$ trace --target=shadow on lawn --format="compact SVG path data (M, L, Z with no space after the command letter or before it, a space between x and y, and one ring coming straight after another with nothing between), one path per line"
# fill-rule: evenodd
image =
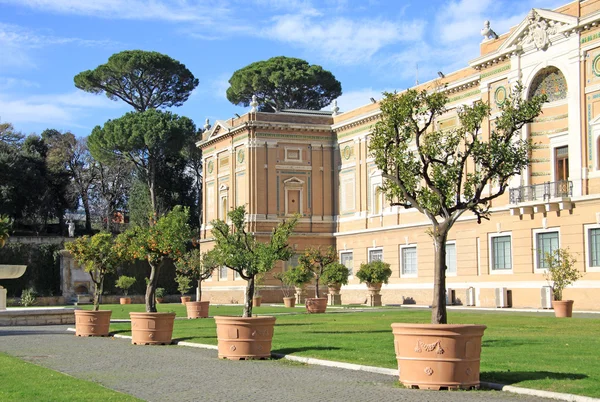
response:
M481 380L483 381L499 383L508 385L515 384L525 381L532 380L542 380L546 379L555 380L578 380L588 378L588 376L583 374L566 373L562 373L543 371L533 371L529 372L525 371L492 371L488 372L481 372Z
M336 347L328 347L312 346L314 347L306 346L308 347L290 348L284 348L273 350L272 351L273 354L282 355L286 355L295 353L300 352L308 351L327 350L339 350L342 348ZM279 360L280 357L275 358Z
M482 347L510 347L527 345L536 344L540 344L543 342L528 339L527 341L520 341L512 339L497 339L493 340L482 340Z
M387 330L378 330L358 331L309 331L310 333L323 334L350 334L371 333L390 333L391 335L391 331L386 329Z

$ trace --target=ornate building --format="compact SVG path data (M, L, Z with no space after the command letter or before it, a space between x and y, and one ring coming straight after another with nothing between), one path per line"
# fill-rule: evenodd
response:
M439 130L457 126L457 107L479 101L490 103L493 113L482 134L487 135L511 87L519 81L526 87L526 96L544 93L549 97L540 117L522 131L523 138L531 138L535 144L530 167L512 180L510 191L493 203L491 220L478 225L474 217L466 215L455 224L448 243L447 270L448 301L465 305L508 307L549 307L543 253L566 246L576 255L578 268L585 275L565 292L564 298L576 299L576 309L600 310L600 69L600 0L583 0L570 3L555 10L533 9L519 25L499 37L485 21L480 55L462 69L418 87L430 89L444 85L450 100L447 114L436 123ZM203 248L211 248L210 220L224 217L233 206L247 205L251 230L265 237L281 219L299 212L302 217L290 244L299 252L311 245L336 245L341 261L355 272L361 263L380 258L391 264L394 274L382 291L383 303L431 304L433 286L433 246L425 230L430 226L425 217L413 210L388 205L378 188L382 179L368 152L369 133L381 114L377 102L344 113L320 111L286 110L276 113L257 112L255 108L238 118L216 122L199 143L205 163ZM215 274L205 290L215 302L242 301L244 282L225 269ZM366 286L352 276L349 285L342 289L344 303L364 303L367 298ZM280 301L281 293L267 280L266 301ZM294 259L275 268L280 271L295 263Z

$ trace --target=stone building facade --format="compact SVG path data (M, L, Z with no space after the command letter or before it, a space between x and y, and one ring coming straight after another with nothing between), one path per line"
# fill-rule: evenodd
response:
M473 216L464 215L455 225L448 240L448 296L454 303L490 307L548 307L543 252L567 246L577 259L577 267L585 276L565 290L564 299L576 299L576 309L600 311L600 0L575 1L553 10L533 9L521 23L499 37L485 24L480 52L465 68L418 86L430 90L442 87L449 97L448 113L436 123L438 130L457 126L457 108L480 100L491 105L493 113L482 133L485 137L512 87L522 81L527 96L544 93L549 99L541 115L521 132L523 138L531 138L535 144L529 168L512 180L509 192L493 202L491 220L478 224ZM391 264L394 274L382 291L384 304L413 303L427 305L433 300L433 245L427 233L428 220L416 211L388 205L378 188L383 180L368 152L369 134L381 114L377 102L344 113L323 111L285 110L274 114L252 111L240 117L216 122L197 145L204 151L204 223L201 242L206 250L212 246L210 220L225 217L228 210L239 205L247 205L251 230L264 238L280 220L297 212L302 216L290 244L299 253L309 246L335 245L342 261L355 273L361 263L380 258ZM206 294L216 302L241 301L245 282L223 268L206 284ZM367 297L367 288L352 275L349 284L342 289L343 303L363 303ZM267 301L279 301L281 297L273 283L267 280ZM278 271L296 263L294 259L275 267Z

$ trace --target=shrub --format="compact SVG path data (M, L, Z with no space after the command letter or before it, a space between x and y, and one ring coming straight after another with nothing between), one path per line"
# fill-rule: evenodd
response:
M347 285L348 283L349 269L344 265L338 262L334 262L326 266L323 273L322 277L322 281L329 286L336 285Z
M545 253L544 260L548 268L545 276L553 291L554 299L558 301L562 301L562 293L565 287L570 285L579 279L582 275L575 267L576 260L569 251L568 249L559 248L550 253Z
M375 284L382 283L387 284L388 280L392 273L392 271L389 264L382 261L373 261L369 263L362 263L359 270L356 274L361 283L366 282L368 286L370 284Z
M129 288L136 282L136 278L123 275L121 276L120 276L116 282L115 286L122 289L125 296L127 296Z
M29 288L22 291L21 300L20 302L22 306L26 307L34 305L36 300L36 296L37 294L33 288Z

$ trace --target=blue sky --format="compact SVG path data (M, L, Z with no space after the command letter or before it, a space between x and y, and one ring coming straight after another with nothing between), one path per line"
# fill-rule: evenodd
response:
M330 70L342 84L343 94L337 103L343 112L367 103L370 97L380 98L383 90L405 89L415 83L417 65L420 82L434 78L437 71L451 71L461 68L478 55L483 20L490 19L492 27L499 35L520 22L531 8L554 8L568 2L564 0L362 0L83 0L0 0L0 122L10 122L22 133L39 133L48 127L86 137L94 127L131 110L125 103L111 101L103 95L86 94L73 86L73 77L78 73L105 63L111 54L124 50L135 49L152 50L167 54L185 64L201 82L186 104L172 111L191 118L200 127L208 117L212 122L248 112L246 108L231 105L225 97L228 81L234 71L250 63L281 55L301 58Z

